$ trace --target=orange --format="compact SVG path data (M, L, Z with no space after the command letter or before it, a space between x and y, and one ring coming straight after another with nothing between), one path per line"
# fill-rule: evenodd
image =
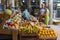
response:
M52 35L49 35L49 37L52 37Z
M40 36L40 34L37 35Z

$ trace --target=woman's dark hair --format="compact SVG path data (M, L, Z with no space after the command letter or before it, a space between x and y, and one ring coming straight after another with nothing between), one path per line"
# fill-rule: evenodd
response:
M48 7L48 5L47 7L46 2L43 2L43 4L44 4L47 9Z
M46 5L46 2L44 2L42 3Z

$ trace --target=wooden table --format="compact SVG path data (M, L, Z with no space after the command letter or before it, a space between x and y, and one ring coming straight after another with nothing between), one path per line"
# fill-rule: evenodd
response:
M18 31L16 30L12 30L4 29L0 29L0 34L12 35L12 40L18 40Z
M18 38L18 31L17 30L13 30L3 29L3 26L7 19L9 19L10 16L5 17L7 16L3 14L5 13L1 12L0 13L0 34L2 34L6 35L4 34L8 35L12 35L12 40L18 40L17 36Z

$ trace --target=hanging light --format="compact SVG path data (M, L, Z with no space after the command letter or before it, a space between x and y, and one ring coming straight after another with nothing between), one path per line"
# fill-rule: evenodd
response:
M35 0L32 1L35 2Z
M25 2L24 0L22 1Z

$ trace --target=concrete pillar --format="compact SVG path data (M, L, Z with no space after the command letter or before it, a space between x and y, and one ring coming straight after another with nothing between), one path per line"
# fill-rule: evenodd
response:
M53 0L49 0L49 4L50 12L50 24L54 23L53 22L52 18L53 20Z

